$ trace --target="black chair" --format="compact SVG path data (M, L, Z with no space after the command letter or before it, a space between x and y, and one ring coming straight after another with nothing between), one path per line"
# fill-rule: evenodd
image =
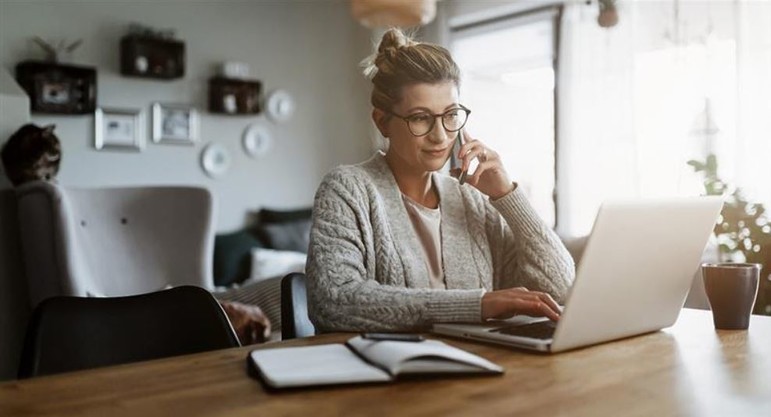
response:
M308 316L306 285L306 276L302 273L291 273L282 278L281 283L281 326L282 340L312 336L315 334L315 328Z
M209 292L199 287L181 286L167 290L133 296L108 298L58 297L47 298L36 307L28 326L18 374L19 379L91 368L241 346L227 317L219 304Z

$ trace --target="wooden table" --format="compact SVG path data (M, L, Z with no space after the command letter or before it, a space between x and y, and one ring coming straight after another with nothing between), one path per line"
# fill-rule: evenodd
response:
M246 375L245 358L252 346L0 384L0 416L281 416L285 415L340 416L452 416L459 415L482 416L505 415L564 416L771 416L771 317L753 316L750 331L716 331L713 327L710 312L685 309L674 327L651 334L555 355L534 354L500 347L443 339L452 344L480 355L502 365L506 371L504 376L444 378L399 381L391 384L314 389L277 393L267 393L259 382ZM351 335L333 334L279 343L283 346L341 342Z

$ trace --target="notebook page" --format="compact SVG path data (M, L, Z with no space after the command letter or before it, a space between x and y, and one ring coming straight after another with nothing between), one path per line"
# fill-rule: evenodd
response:
M501 367L485 359L437 340L428 340L421 342L379 341L366 340L359 336L348 340L348 344L371 362L380 364L391 373L395 375L401 372L407 373L448 372L482 372L486 371L495 372L503 372ZM416 360L414 370L410 364Z
M277 388L284 388L317 385L324 385L365 382L385 382L393 379L386 372L365 362L343 344L328 344L325 345L254 350L250 354L251 359L256 365L265 381L271 386Z

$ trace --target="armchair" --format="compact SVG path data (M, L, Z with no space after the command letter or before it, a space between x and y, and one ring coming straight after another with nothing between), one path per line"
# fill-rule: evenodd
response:
M16 190L23 259L33 307L47 297L63 295L82 296L125 296L155 291L171 286L194 285L213 290L212 267L214 200L206 188L191 187L73 188L46 182L37 181L21 185Z

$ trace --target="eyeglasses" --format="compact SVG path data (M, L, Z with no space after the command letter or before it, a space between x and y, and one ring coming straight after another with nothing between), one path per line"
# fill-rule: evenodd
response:
M408 116L402 116L387 110L384 111L391 115L399 118L403 120L407 123L408 128L413 135L418 137L426 135L433 130L437 118L441 118L443 128L449 132L456 132L462 129L466 123L471 112L468 108L461 105L459 107L448 110L440 114L433 114L425 112L415 114Z

